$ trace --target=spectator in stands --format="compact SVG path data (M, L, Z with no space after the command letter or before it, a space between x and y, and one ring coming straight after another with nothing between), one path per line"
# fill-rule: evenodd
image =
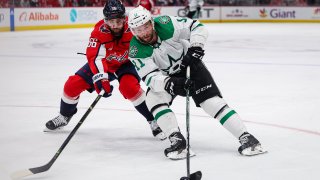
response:
M315 4L315 0L305 0L307 1L307 5L314 5Z
M39 7L39 0L30 0L29 3L30 3L30 7Z
M0 8L8 8L12 6L15 7L93 7L101 7L109 0L0 0ZM203 0L205 1L204 5L211 5L232 6L316 6L320 5L320 0ZM149 9L148 5L145 6L144 4L151 4L152 8L150 10L154 8L154 6L187 6L189 0L122 0L125 6L134 6L141 5Z
M203 0L189 0L189 2L187 6L186 5L187 12L188 10L187 17L191 19L195 19L199 18L204 2Z
M154 11L154 1L152 0L137 0L136 6L139 6L140 5L145 8L149 11L151 12L151 15Z
M9 7L9 0L2 0L4 1L0 1L0 8L5 8Z
M168 3L167 0L156 0L156 5L159 6L167 6Z
M135 0L123 0L124 7L125 6L133 6L136 5L132 2Z
M304 6L306 5L306 1L304 0L271 0L271 1L270 5L273 6Z
M257 2L258 4L256 5L270 5L271 1L272 0L258 0Z
M166 5L171 6L176 6L177 5L177 1L175 0L168 0L168 4Z
M86 1L84 0L78 0L78 4L81 8L82 7L86 6Z
M46 3L47 7L61 7L61 3L60 5L59 0L46 0Z
M78 5L78 4L77 0L65 0L64 8L65 7L77 7Z
M14 0L16 1L9 0L9 4L10 8L13 4L14 7L22 7L21 4L21 0Z

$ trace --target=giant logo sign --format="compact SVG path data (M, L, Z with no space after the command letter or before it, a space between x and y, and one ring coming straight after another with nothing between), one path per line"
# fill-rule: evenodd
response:
M276 9L272 9L270 12L270 16L273 18L283 18L285 19L290 18L294 18L292 19L296 18L296 14L295 16L296 11L294 10L288 10Z
M271 9L269 13L268 13L266 9L263 9L259 11L260 17L264 18L268 17L268 14L271 18L276 19L295 19L296 17L296 12L295 10L291 10L275 9Z
M202 8L201 12L200 13L199 18L209 18L213 15L214 9L215 8L204 8L206 7ZM179 8L177 14L178 12L178 16L181 17L185 17L187 14L186 15L187 11L185 8Z

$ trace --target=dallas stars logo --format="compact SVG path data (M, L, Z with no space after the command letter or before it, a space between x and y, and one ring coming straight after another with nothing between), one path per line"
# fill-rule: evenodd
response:
M166 24L170 22L170 17L168 16L163 16L159 17L159 22L162 24Z
M161 70L165 72L168 74L172 74L178 71L179 69L180 71L180 63L176 63L181 60L182 60L182 59L184 55L184 49L180 57L176 59L175 59L168 54L168 57L170 65L169 64L168 68L164 69Z
M129 52L129 57L135 57L137 54L138 50L136 46L131 46Z

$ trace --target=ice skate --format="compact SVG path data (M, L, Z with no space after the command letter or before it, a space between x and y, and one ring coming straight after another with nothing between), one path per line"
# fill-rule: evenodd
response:
M187 156L186 141L182 134L180 132L176 132L172 134L169 137L170 143L171 141L171 145L168 149L167 147L164 152L166 156L170 159L175 160L185 159ZM195 156L195 153L189 149L190 153L190 157Z
M150 127L152 131L153 136L162 141L166 139L167 138L165 134L161 129L156 122L157 121L151 121L150 123Z
M61 129L68 124L68 123L72 117L71 115L71 117L67 117L60 114L58 116L51 120L46 123L46 129L45 127L44 132L48 132L60 130Z
M245 132L240 136L239 141L241 145L238 150L238 151L241 155L248 156L252 156L260 154L266 153L267 151L263 149L260 143L254 136L249 133Z

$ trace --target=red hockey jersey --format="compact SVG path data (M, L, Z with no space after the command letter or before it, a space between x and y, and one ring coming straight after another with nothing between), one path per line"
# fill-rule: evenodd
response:
M108 72L113 73L118 70L121 65L129 61L128 56L130 41L133 36L128 26L127 21L127 17L125 22L123 35L119 38L120 37L114 37L107 26L104 22L104 20L99 21L95 26L91 34L86 52L87 57L88 61L91 71L95 74L99 72ZM102 65L100 64L102 59Z

